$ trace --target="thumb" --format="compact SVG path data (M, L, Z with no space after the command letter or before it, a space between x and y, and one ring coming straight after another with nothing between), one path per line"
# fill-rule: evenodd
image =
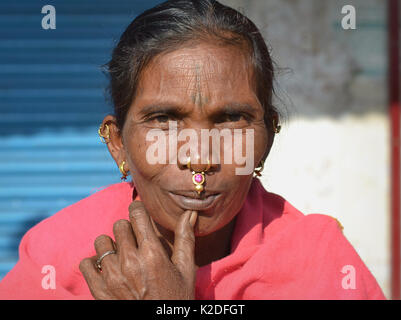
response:
M184 278L189 281L194 281L195 277L195 241L194 226L196 222L198 213L194 211L187 210L180 218L176 225L173 252L171 260L180 272Z

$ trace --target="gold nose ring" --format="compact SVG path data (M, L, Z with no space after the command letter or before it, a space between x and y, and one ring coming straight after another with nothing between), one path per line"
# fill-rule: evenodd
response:
M204 171L198 172L192 170L191 165L191 161L189 156L187 162L187 167L192 173L192 182L194 183L195 187L195 189L198 193L199 194L204 190L204 186L203 185L205 181L205 172L207 172L210 168L211 166L209 158L208 161L207 159L208 163L207 167Z

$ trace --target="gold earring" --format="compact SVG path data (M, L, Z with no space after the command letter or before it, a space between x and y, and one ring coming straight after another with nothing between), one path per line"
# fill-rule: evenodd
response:
M261 160L260 165L259 167L254 169L254 177L259 177L263 174L260 173L263 171L264 167L264 162L265 161Z
M121 180L124 180L124 182L127 178L129 171L130 170L126 171L125 172L124 166L126 162L124 161L123 160L119 167L119 169L122 175Z
M109 142L110 136L110 130L108 124L103 124L105 125L100 125L99 129L98 130L98 134L100 138L101 142L107 144ZM102 131L105 131L103 134Z
M276 121L273 117L273 129L276 134L280 133L281 129L281 125L280 124L276 124Z

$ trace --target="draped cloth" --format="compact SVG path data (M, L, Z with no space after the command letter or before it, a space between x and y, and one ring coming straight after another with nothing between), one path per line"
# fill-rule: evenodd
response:
M317 214L304 215L279 195L266 191L258 179L254 179L243 206L237 215L231 241L231 251L229 255L210 264L198 268L196 282L196 299L386 299L376 280L342 232L335 219L327 215ZM79 264L82 259L95 255L94 241L97 236L105 234L114 238L112 230L114 222L120 219L128 219L128 209L135 188L130 182L122 182L107 187L72 205L65 208L31 228L22 238L19 248L19 261L0 283L0 299L93 299L83 276L79 270Z

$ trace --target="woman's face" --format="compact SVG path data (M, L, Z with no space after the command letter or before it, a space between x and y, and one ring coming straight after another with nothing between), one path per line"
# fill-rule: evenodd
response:
M231 133L234 141L234 129L241 129L242 149L240 156L244 156L247 142L245 138L246 128L253 131L254 143L251 147L254 153L252 166L256 167L267 150L268 135L264 121L264 111L256 95L252 81L252 67L243 50L231 47L221 47L203 43L190 48L184 48L157 56L142 73L136 97L128 112L122 134L126 161L138 192L148 212L155 221L164 228L173 231L179 216L189 209L198 210L198 219L195 229L196 236L205 236L227 225L239 211L246 197L252 180L252 174L244 175L236 175L236 168L245 167L234 160L236 149L234 148L231 162L224 158L223 149L225 140L221 139L221 148L213 151L210 138L209 153L205 156L212 160L212 152L220 152L220 164L213 164L205 175L204 190L199 196L192 181L192 172L186 167L187 157L178 156L177 163L169 163L168 139L186 129L197 135L199 146L191 156L192 170L201 171L206 169L207 164L194 164L203 155L200 135L201 129L216 129ZM149 160L149 148L154 148L157 141L146 137L152 129L166 136L167 145L166 154L166 163L151 164ZM177 130L169 130L169 121L175 121ZM184 145L186 141L177 141L177 151ZM174 151L175 157L179 153Z

